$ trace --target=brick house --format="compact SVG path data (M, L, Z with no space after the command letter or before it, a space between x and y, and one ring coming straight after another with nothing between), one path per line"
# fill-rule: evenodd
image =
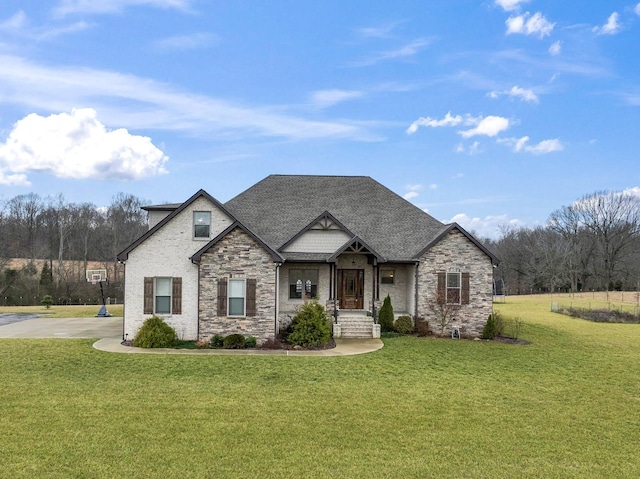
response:
M457 324L464 335L479 336L492 308L492 277L497 258L475 238L457 224L443 224L369 177L270 175L223 205L202 189L183 203L148 206L149 230L117 256L125 266L125 294L124 337L132 339L144 320L153 314L163 317L183 339L208 339L214 334L243 333L263 340L272 337L286 324L306 298L315 297L326 307L333 319L334 337L378 337L377 313L384 298L389 295L396 314L435 321L433 305L436 298L446 298L446 302L459 305Z

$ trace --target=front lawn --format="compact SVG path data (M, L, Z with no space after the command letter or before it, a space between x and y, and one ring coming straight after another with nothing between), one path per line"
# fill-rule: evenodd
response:
M389 478L640 477L637 447L640 441L640 326L593 323L550 313L548 299L510 298L496 306L507 318L518 316L525 322L520 337L531 342L527 347L491 342L408 337L386 338L384 349L367 355L347 357L314 357L112 354L92 349L92 340L0 340L0 406L0 477L152 478L156 477Z
M100 309L102 305L52 305L48 310L43 306L0 306L0 314L5 313L37 313L44 317L61 318L80 318L95 317ZM112 316L121 317L123 314L123 304L107 305L107 310Z

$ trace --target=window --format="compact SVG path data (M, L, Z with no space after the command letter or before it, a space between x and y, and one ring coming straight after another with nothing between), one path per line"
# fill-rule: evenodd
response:
M384 284L394 284L395 280L395 271L393 270L385 270L381 271L381 283Z
M460 304L461 294L461 273L446 273L446 300L447 304Z
M174 277L144 277L144 297L143 314L181 314L182 298L182 279Z
M228 316L245 316L245 279L230 279L229 282L228 307Z
M316 298L318 293L318 269L293 269L289 271L289 299L301 299L303 291L306 298Z
M210 234L211 216L211 212L194 212L194 238L209 238Z

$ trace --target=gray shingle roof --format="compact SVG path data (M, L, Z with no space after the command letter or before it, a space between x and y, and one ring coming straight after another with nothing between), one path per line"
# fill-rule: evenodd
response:
M354 234L358 236L388 261L412 259L443 230L444 225L440 222L373 179L365 176L324 176L270 175L223 205L239 220L258 235L273 248L277 250L312 221L326 210Z

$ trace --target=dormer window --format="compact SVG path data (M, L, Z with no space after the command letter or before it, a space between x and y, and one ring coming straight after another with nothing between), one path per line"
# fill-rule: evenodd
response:
M194 238L203 238L208 239L210 236L211 212L194 212Z

